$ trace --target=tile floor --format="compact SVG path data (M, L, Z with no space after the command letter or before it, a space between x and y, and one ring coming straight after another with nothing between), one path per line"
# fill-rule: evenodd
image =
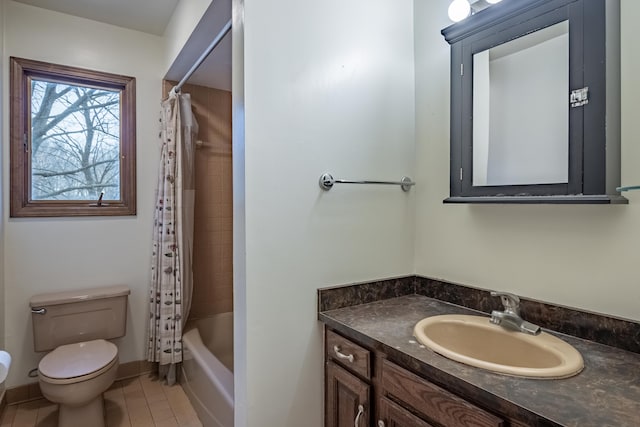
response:
M146 374L140 377L118 381L104 394L107 427L203 427L183 390L179 385L167 386L157 380L154 376ZM57 406L43 399L36 400L6 407L0 421L0 427L57 427Z

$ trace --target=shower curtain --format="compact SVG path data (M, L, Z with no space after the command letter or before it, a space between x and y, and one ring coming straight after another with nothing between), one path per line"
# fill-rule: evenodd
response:
M198 126L191 109L190 94L176 94L172 92L168 99L162 102L160 122L161 155L155 201L150 294L150 316L149 323L147 361L158 362L160 377L166 379L168 384L174 384L176 380L176 364L182 362L182 330L190 309L193 283L192 264L195 182L194 166L195 144Z

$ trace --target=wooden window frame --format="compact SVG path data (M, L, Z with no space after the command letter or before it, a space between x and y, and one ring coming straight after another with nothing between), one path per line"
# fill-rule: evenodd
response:
M126 76L19 58L10 57L10 217L63 217L86 216L117 216L136 215L136 127L135 78ZM102 88L120 92L120 200L110 200L99 203L95 200L31 200L31 170L30 147L31 143L30 92L30 78L52 79L64 83Z

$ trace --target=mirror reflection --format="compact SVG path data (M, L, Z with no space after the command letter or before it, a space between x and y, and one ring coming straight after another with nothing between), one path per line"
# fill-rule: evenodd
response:
M472 182L474 186L548 184L568 183L569 131L569 22L564 21L473 55L473 175Z

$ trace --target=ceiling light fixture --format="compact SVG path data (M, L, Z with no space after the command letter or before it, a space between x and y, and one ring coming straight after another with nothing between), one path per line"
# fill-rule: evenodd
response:
M458 23L470 15L478 12L492 5L500 2L502 0L453 0L448 9L448 15L451 20Z
M455 22L459 22L466 18L470 14L471 10L470 3L466 0L453 0L448 9L448 15L451 20Z

